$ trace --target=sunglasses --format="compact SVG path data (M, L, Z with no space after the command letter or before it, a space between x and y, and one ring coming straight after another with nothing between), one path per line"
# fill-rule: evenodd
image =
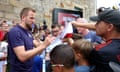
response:
M52 67L59 66L65 66L62 64L51 64Z

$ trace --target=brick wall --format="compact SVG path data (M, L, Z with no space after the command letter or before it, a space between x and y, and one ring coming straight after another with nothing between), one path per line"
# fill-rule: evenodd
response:
M41 24L42 24L43 20L45 19L48 25L52 24L52 12L53 8L61 8L74 10L75 7L78 7L83 9L83 17L87 18L89 21L89 17L95 14L96 6L96 0L0 0L0 19L3 18L9 20L14 20L18 21L20 20L19 18L19 14L22 8L27 7L31 7L37 10L36 23Z

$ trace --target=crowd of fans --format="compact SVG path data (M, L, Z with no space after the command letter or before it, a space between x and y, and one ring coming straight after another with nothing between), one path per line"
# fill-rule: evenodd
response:
M48 45L53 42L54 39L62 33L65 27L61 24L52 24L50 28L47 26L45 21L42 23L44 24L39 27L38 28L34 21L35 17L35 12L36 11L31 8L25 8L22 10L20 15L21 21L22 22L18 23L13 22L11 25L7 24L7 20L1 20L0 23L0 72L6 72L7 70L11 72L42 72L43 70L43 61L45 58L46 64L46 72L113 72L117 69L111 68L111 67L110 63L113 62L119 65L120 65L120 49L119 45L120 41L120 33L119 35L120 29L120 12L117 10L106 9L102 6L97 12L98 16L96 16L90 17L90 20L97 21L97 23L95 24L88 23L86 19L82 18L77 18L76 21L72 21L71 24L73 24L77 31L77 32L73 33L71 38L66 38L62 39L63 43L54 47L55 48L46 49Z

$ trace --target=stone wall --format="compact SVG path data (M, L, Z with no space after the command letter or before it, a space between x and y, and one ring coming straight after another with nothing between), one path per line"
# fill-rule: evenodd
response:
M52 24L52 12L53 8L61 8L74 10L75 6L76 7L83 9L83 17L87 18L89 21L89 18L90 16L95 14L96 6L96 0L0 0L0 19L4 19L2 18L9 20L13 20L20 21L19 16L19 14L22 8L27 7L31 7L37 10L36 23L41 24L42 24L43 20L47 20L46 21L48 25Z

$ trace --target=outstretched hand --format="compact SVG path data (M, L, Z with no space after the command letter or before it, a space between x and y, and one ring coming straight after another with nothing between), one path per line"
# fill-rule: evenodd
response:
M71 21L70 23L75 26L77 26L77 22L75 21Z
M72 46L74 42L75 41L71 38L63 38L62 40L63 42L67 42L68 44L68 45Z
M45 41L43 43L46 47L52 43L55 39L57 37L51 36L53 35L48 35L45 39Z

